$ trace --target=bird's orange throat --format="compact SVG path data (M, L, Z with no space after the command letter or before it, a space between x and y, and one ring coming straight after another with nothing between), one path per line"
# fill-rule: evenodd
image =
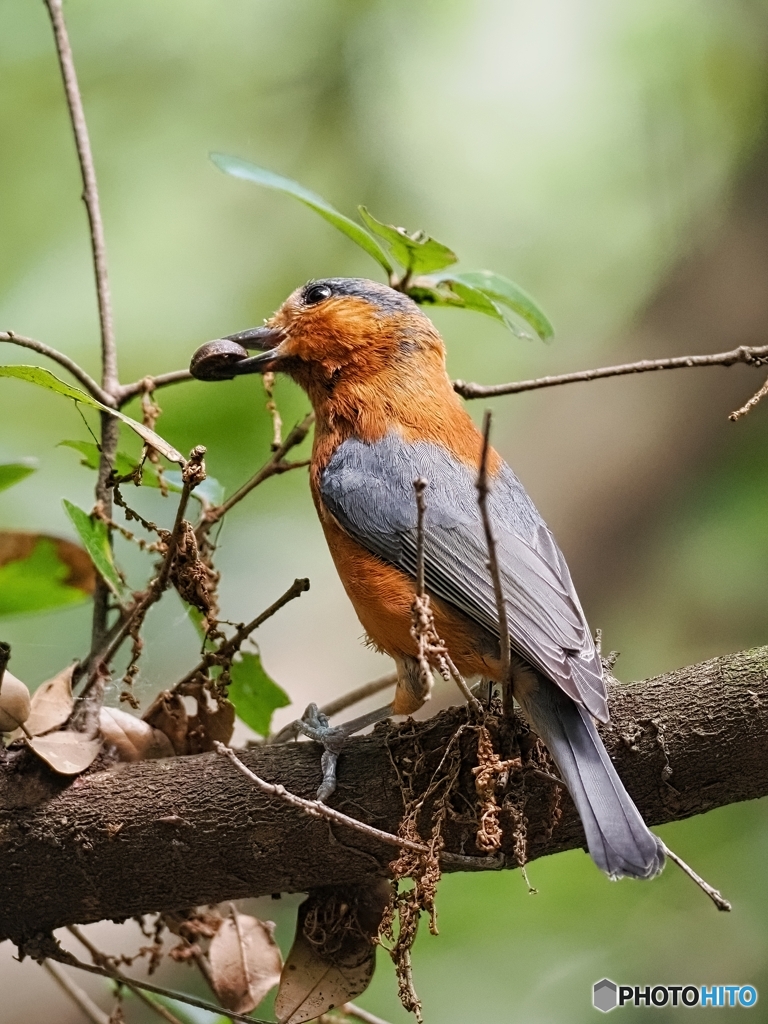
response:
M467 466L478 467L482 449L482 437L454 390L443 365L429 366L435 357L429 353L421 356L417 373L412 363L407 374L401 373L396 365L384 366L375 374L351 373L349 366L333 387L323 388L316 379L306 388L317 417L312 462L313 486L336 448L351 436L371 445L395 429L408 441L422 441L441 445ZM502 465L500 458L492 448L489 452L489 472L494 475Z

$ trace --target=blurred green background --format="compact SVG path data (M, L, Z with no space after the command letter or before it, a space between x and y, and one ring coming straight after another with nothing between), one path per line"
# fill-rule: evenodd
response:
M768 325L768 5L757 0L623 0L432 0L418 4L395 0L127 0L121 5L69 0L66 9L99 173L123 381L181 367L204 340L261 322L295 286L312 276L378 276L376 264L303 206L219 173L206 158L212 149L232 153L296 178L350 214L362 202L380 219L426 230L455 249L465 268L486 266L514 278L536 296L557 327L554 345L522 341L475 313L436 311L455 377L492 382L639 358L765 344ZM735 426L726 419L763 381L758 372L735 367L617 380L496 400L495 438L561 540L592 626L604 629L606 647L619 649L618 676L632 679L768 641L767 404ZM760 800L663 828L662 838L734 901L734 913L722 916L672 867L653 884L608 883L580 851L534 863L529 873L540 894L529 896L519 874L448 876L440 886L440 937L419 936L415 975L428 1023L592 1021L591 985L605 975L621 983L752 983L768 1001L768 803ZM60 347L97 374L98 330L80 182L46 13L41 1L3 0L0 9L0 325ZM221 537L223 614L241 620L257 613L299 575L310 575L313 590L265 626L258 637L266 667L295 701L276 721L389 669L384 659L368 651L327 556L302 471L269 481L229 517ZM35 455L41 471L0 497L0 528L37 528L72 537L60 498L91 506L93 480L61 438L89 439L73 405L13 380L0 381L0 461ZM207 445L209 470L231 490L267 457L270 427L260 381L248 379L215 385L188 384L160 393L160 431L179 448ZM0 631L14 647L13 671L34 686L86 649L90 610L82 606L42 616L4 619ZM152 615L137 690L143 701L192 662L196 641L180 605L170 595ZM8 943L0 949L0 1021L80 1019L36 964L16 965ZM405 1020L388 960L360 1004L394 1022ZM292 385L280 380L275 392L286 424L299 419L308 404ZM261 907L289 943L296 897ZM142 492L135 501L153 519L172 514L158 494ZM126 942L111 925L94 930L112 950ZM119 554L138 583L143 562L120 545ZM688 1019L690 1011L658 1009L655 1021ZM2 361L29 362L28 354L4 344ZM192 982L176 968L165 976L178 987Z

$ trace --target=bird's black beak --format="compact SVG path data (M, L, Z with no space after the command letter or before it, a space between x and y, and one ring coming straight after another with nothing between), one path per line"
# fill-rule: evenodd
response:
M285 335L280 329L264 326L247 330L206 343L195 351L190 364L190 373L198 379L209 381L227 380L239 375L266 372L275 368L279 357L278 348ZM248 356L248 349L261 350L257 356Z

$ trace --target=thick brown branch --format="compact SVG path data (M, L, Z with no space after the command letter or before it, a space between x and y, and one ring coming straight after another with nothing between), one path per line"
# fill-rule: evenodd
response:
M0 937L25 941L60 926L284 891L301 891L325 885L363 882L393 859L391 848L342 824L315 819L256 788L219 755L209 754L120 766L120 771L98 771L72 782L45 775L20 751L6 753L0 768ZM613 726L602 728L603 737L632 797L651 826L688 817L725 804L768 795L768 647L713 660L649 680L610 689ZM371 736L352 738L339 759L339 786L333 805L385 832L396 833L404 805L387 745L413 745L420 771L413 785L424 793L450 739L466 718L466 709L453 708L403 731L393 724L379 726ZM320 779L319 749L311 743L253 747L239 756L260 777L311 800ZM550 835L548 779L530 773L526 778L529 859L584 845L583 833L571 802L564 798L564 814ZM471 827L449 819L445 829L446 852L475 855ZM466 806L474 806L473 749L468 729L465 762L460 782ZM512 830L502 816L505 835L503 851L513 865ZM508 754L502 734L499 756Z
M741 346L731 351L713 354L642 360L637 362L569 373L516 382L493 385L482 385L457 380L453 382L454 390L466 399L484 398L512 394L578 382L585 382L610 377L664 370L711 366L730 366L740 363L753 366L761 366L768 362L768 346Z

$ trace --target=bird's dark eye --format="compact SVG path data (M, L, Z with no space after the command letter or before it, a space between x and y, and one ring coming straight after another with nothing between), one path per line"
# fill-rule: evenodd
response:
M314 305L326 300L331 297L332 291L329 286L322 284L312 285L305 293L304 299L305 305Z

